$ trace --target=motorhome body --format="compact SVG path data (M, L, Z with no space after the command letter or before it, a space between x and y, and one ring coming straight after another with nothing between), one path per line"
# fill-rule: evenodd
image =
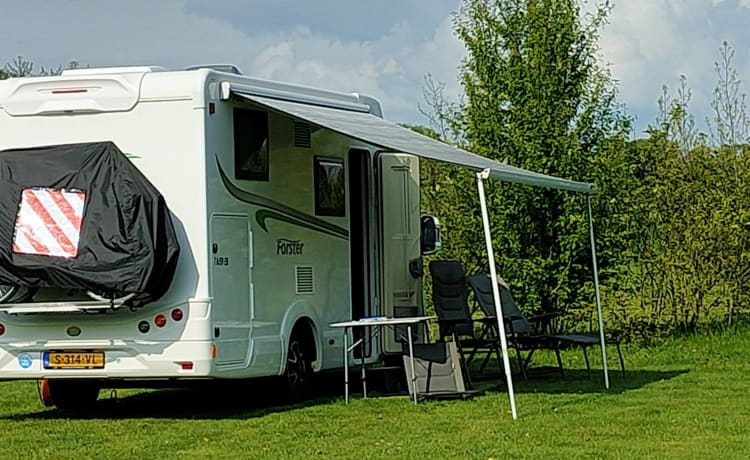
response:
M347 135L255 101L254 96L294 102L314 110L381 115L380 105L372 98L255 79L205 68L185 71L164 71L158 68L124 67L65 71L59 76L12 79L0 82L0 150L107 141L113 142L163 195L170 210L181 250L174 278L165 295L139 309L102 299L98 302L61 289L32 291L20 302L0 304L0 379L84 379L98 388L136 380L144 386L167 379L244 378L306 372L294 364L301 360L318 371L343 366L341 331L330 328L328 323L373 315L414 315L423 313L420 250L419 157L386 149L355 136ZM369 361L402 349L391 333L382 340L369 343L364 352Z

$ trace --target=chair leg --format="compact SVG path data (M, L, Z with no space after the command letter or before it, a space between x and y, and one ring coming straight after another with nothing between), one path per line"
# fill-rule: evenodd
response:
M528 380L528 376L527 375L524 363L519 347L515 347L516 354L518 363L522 378L524 381Z
M587 347L584 345L582 345L582 348L585 360L587 370L589 379L590 380L592 379L591 370L589 361L587 353Z
M559 348L559 344L556 343L554 349L559 368L561 377L565 376L564 375L564 370Z
M459 356L460 364L466 378L468 388L471 389L473 386L467 363L464 357L463 350L458 339L457 334L453 330L452 336L453 340L456 345L457 351Z
M618 354L621 370L623 378L624 379L626 378L624 362L620 347L620 345L619 341L615 343Z
M531 348L524 361L524 367L528 369L528 366L533 355L537 348Z
M482 374L488 363L492 355L492 350L494 349L491 349L487 350L486 355L482 362L479 369L479 373Z

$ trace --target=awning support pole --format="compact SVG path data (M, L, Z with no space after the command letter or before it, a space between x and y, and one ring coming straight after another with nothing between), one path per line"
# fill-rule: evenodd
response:
M495 309L501 343L503 357L503 361L512 415L512 419L517 419L517 415L513 385L510 364L508 356L508 350L498 284L493 248L484 188L483 181L489 177L490 172L489 168L477 174L477 184L483 223L490 273L492 284Z
M590 194L587 196L590 242L591 248L593 272L594 278L595 294L597 309L599 329L603 368L605 386L606 390L610 388L606 350L606 343L602 312L598 274L598 269L594 233L591 200Z

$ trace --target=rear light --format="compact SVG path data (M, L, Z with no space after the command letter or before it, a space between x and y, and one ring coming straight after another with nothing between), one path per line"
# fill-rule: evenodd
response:
M209 102L209 114L214 114L216 109L215 103L213 102Z
M180 321L183 317L184 316L182 310L178 308L176 308L171 311L171 316L174 321Z
M193 362L184 362L179 364L181 364L181 369L184 370L193 370L194 364L193 366Z
M5 332L5 328L4 324L0 323L0 335L3 335Z
M154 323L157 327L161 328L165 326L167 322L167 320L166 316L162 314L158 314L154 319Z
M211 356L214 360L216 358L217 354L217 348L215 344L216 343L211 343L210 350Z
M52 94L69 94L84 93L88 92L88 88L68 88L64 89L56 89L51 91Z

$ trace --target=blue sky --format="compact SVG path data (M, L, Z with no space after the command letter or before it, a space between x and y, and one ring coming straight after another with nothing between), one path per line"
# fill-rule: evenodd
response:
M461 0L161 0L157 1L67 0L26 0L22 2L0 1L0 63L19 55L48 68L76 60L85 65L155 64L175 69L202 63L233 63L250 75L342 91L355 91L375 96L382 101L386 117L394 121L424 124L428 121L419 111L425 74L446 85L446 95L457 99L462 92L456 76L465 51L452 32L451 14L458 9ZM750 35L745 31L750 22L750 0L615 0L614 10L601 35L601 57L619 83L620 100L636 118L636 137L655 117L657 99L664 83L675 90L681 74L686 75L693 92L692 109L700 126L710 113L710 102L716 79L713 67L722 41L727 39L736 50L735 67L746 81L742 91L750 89Z

